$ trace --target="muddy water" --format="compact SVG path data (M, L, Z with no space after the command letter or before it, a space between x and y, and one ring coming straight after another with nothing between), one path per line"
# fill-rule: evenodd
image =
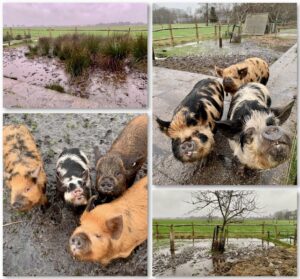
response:
M220 267L227 263L237 261L240 257L253 255L258 249L264 250L275 245L272 243L263 242L259 239L250 239L229 239L227 244L225 253L222 255L212 256L210 251L211 247L211 239L197 240L195 241L194 246L191 240L179 240L175 242L176 252L175 250L175 255L171 255L168 244L154 248L153 259L153 274L156 276L211 276L215 275Z
M5 77L16 79L27 83L33 85L44 87L51 84L58 84L62 86L68 94L86 98L99 103L99 108L101 108L101 103L109 103L111 107L116 107L137 108L146 107L147 103L147 74L138 72L125 68L125 72L122 74L109 73L98 69L91 71L84 76L73 80L64 70L64 65L59 61L55 59L44 57L39 57L32 59L26 58L27 47L18 47L16 48L5 48L3 52L3 73Z

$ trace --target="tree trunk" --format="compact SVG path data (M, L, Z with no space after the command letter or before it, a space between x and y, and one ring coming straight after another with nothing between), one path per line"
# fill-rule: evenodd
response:
M213 237L212 248L212 252L223 253L225 250L225 239L226 241L225 232L225 225L221 225L223 226L216 226L214 229Z

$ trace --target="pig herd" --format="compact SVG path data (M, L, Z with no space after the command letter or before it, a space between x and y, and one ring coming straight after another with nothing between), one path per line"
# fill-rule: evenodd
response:
M90 161L83 151L77 148L64 149L58 158L56 168L57 191L65 202L76 212L81 211L80 224L69 238L69 249L72 255L80 260L97 262L107 266L113 259L129 257L134 248L147 239L147 176L137 181L136 176L141 167L147 160L147 115L140 115L131 120L113 143L109 151L105 154L100 154L98 147L94 147L96 160L96 182L92 182ZM47 177L44 170L43 161L34 139L27 127L23 125L6 125L3 130L4 177L6 186L11 190L11 206L18 211L28 211L34 207L40 205L45 209L49 208L46 195Z
M214 135L218 129L228 140L234 157L239 163L239 173L244 174L246 169L264 170L273 168L286 161L289 157L292 143L290 135L281 126L290 116L295 100L291 100L288 104L278 107L271 107L271 95L266 85L269 78L269 68L267 62L259 58L254 57L224 69L215 67L217 75L223 79L223 84L215 79L204 79L197 83L192 90L175 109L171 121L165 121L157 117L156 120L161 131L171 139L174 157L182 162L199 162L202 167L207 161L208 156L214 148ZM223 112L224 100L224 93L231 93L231 100L227 120L221 120Z

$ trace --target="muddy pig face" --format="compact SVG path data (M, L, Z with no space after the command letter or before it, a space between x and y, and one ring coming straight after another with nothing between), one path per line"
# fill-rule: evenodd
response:
M72 255L80 260L85 261L93 261L100 262L104 265L108 265L109 261L107 256L111 253L112 247L112 241L117 241L121 236L123 229L123 219L122 215L113 217L108 219L103 218L90 215L90 213L85 212L81 218L81 224L74 232L71 237L69 241L69 245Z
M233 65L229 67L224 69L219 68L215 65L215 70L218 76L222 78L223 78L223 84L225 91L230 93L234 93L245 83L243 79L247 76L248 72L248 67L238 68L237 66Z
M38 177L42 167L38 167L36 170L30 171L25 175L16 174L16 175L7 176L7 181L8 185L11 189L11 206L15 209L21 211L28 211L34 206L40 203L42 199L46 199L43 192L42 187L43 185L39 185Z
M158 118L157 117L157 122L161 131L171 138L172 142L172 151L175 158L182 162L193 162L199 160L206 157L211 151L213 147L214 143L214 137L212 132L208 124L204 126L190 126L184 125L179 128L181 129L176 129L177 125L176 126L171 122L164 121Z
M115 156L108 155L99 159L97 166L96 185L96 189L99 194L103 196L116 197L120 196L127 188L126 177L127 173L122 160L119 156Z
M218 126L225 135L229 136L230 140L230 145L233 150L235 156L237 156L240 162L253 169L267 169L274 168L288 159L291 148L291 139L287 132L282 129L279 125L283 123L282 120L288 118L292 107L287 111L283 108L278 116L278 110L268 114L263 112L254 111L249 119L243 126L235 122L231 121L220 122L220 127L218 123ZM230 130L235 132L230 135ZM230 125L225 128L224 125ZM240 128L236 129L239 125ZM227 131L224 133L224 129Z
M70 177L62 178L57 173L57 179L58 187L63 193L64 191L64 198L65 202L74 206L79 206L86 205L90 197L91 193L89 182L89 170L88 172L87 170L83 172L82 177L73 177L75 176Z

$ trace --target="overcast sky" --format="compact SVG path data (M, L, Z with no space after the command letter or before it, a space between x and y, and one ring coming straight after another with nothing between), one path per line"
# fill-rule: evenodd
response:
M176 189L168 189L156 187L153 191L153 218L166 218L187 217L190 215L186 215L193 207L189 204L184 201L191 201L191 192L196 190ZM260 210L260 215L268 215L284 209L293 210L297 209L297 190L281 189L276 190L266 189L254 190L257 194L259 207L263 209ZM204 216L208 213L205 209L198 214L192 213L193 216Z
M132 23L139 22L147 23L147 4L143 3L74 3L5 3L3 6L4 26L49 26L88 25L92 25L100 23L127 22L127 21Z

